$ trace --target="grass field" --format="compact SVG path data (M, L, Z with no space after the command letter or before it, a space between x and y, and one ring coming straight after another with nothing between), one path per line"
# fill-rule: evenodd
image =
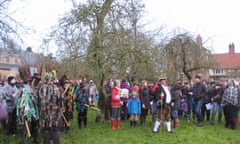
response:
M174 134L168 135L165 129L156 134L152 133L153 125L151 121L150 115L148 116L147 123L144 127L139 125L135 128L131 128L128 121L121 121L121 129L113 131L111 130L109 122L103 123L95 123L96 111L92 110L88 110L88 127L79 129L77 125L77 117L76 112L72 122L71 131L67 134L63 133L61 140L61 144L161 144L222 144L240 144L240 129L238 125L237 130L231 130L224 128L224 122L220 124L211 125L205 121L205 125L202 127L198 127L192 122L188 123L181 119L180 123L180 127L177 129L173 129ZM5 136L3 133L2 127L0 127L0 144L18 144L20 140L18 137L9 136Z

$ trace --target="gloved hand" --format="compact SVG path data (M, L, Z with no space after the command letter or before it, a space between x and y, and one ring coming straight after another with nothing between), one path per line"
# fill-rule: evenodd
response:
M157 106L162 106L163 102L161 98L160 100L157 101Z

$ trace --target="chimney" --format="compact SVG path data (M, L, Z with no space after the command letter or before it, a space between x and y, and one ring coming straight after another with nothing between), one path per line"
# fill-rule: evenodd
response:
M199 33L196 39L198 45L201 46L202 46L202 37L200 35Z
M234 54L235 52L235 47L234 43L230 43L229 46L229 54Z

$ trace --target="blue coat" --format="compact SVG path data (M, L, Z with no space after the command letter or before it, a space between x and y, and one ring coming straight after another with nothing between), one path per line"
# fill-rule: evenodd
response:
M134 114L141 114L141 104L139 99L137 98L132 98L128 100L128 114L131 114L129 115Z
M83 104L87 104L88 106L89 102L86 92L82 94L81 94L76 98L77 106L77 111L79 112L83 112L88 110L88 107Z

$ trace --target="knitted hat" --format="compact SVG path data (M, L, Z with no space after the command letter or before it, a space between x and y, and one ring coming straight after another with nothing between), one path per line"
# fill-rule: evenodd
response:
M196 75L195 78L196 79L201 79L201 76L200 75Z
M137 91L133 90L132 92L132 96L137 96Z

